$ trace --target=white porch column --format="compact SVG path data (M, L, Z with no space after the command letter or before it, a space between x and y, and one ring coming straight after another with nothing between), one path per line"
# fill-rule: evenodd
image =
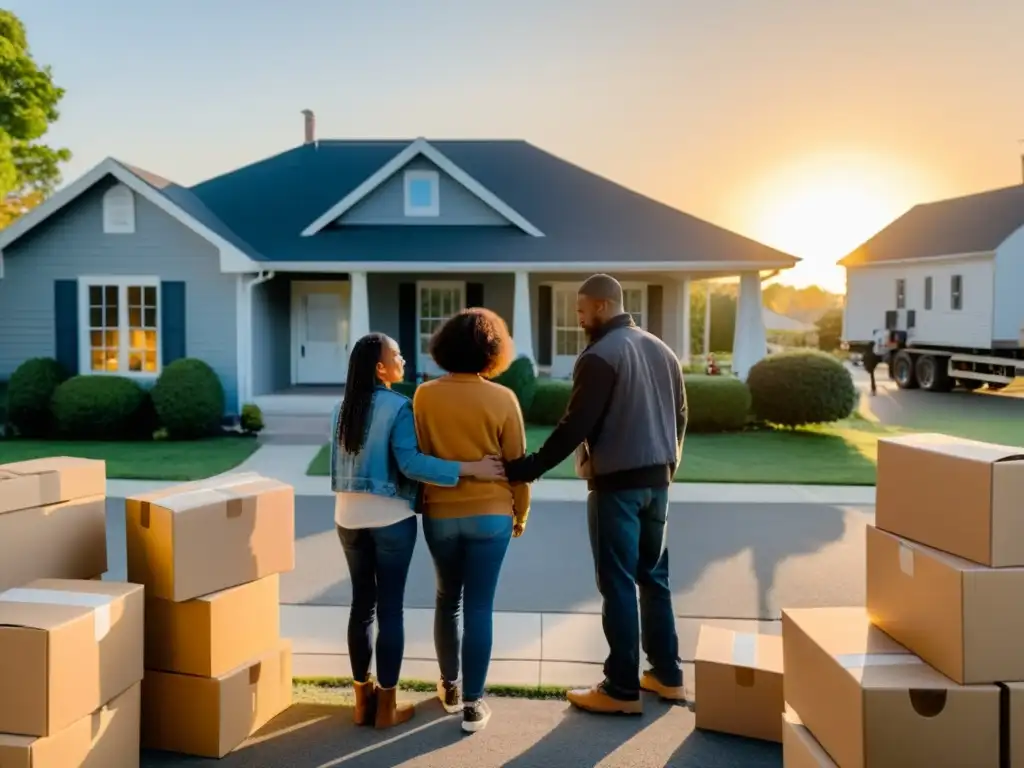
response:
M733 352L733 371L741 380L745 380L752 366L767 355L766 333L764 324L761 282L758 271L740 274L739 294L737 304Z
M359 338L371 332L370 322L367 274L366 272L351 272L350 277L350 308L349 331L349 350Z
M688 366L691 362L692 349L691 330L691 281L689 277L685 277L677 285L677 300L676 315L678 324L677 331L677 336L679 347L679 357L682 364Z
M534 350L530 290L529 273L525 271L519 271L515 273L512 335L515 343L517 356L528 358L536 364L536 358Z
M712 293L710 280L705 281L705 302L702 351L705 363L710 352L711 307Z

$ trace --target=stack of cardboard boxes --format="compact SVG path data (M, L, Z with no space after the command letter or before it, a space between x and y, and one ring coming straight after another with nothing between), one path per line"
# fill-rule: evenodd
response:
M1024 504L1024 458L1020 450L937 435L916 435L879 442L875 527L868 527L866 545L867 598L866 608L783 610L785 693L784 753L786 766L988 768L1024 766Z
M142 743L144 747L214 758L223 757L292 703L291 645L279 636L279 574L294 569L294 492L291 486L251 473L238 473L130 498L126 502L126 530L128 578L146 587L145 672L142 695Z
M0 466L0 765L39 768L95 768L139 766L140 681L143 675L143 589L138 585L98 581L107 568L105 528L105 463L69 458L52 458Z

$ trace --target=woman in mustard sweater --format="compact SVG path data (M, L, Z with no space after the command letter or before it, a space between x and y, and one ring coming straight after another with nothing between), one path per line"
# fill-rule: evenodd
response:
M525 528L530 504L529 485L482 481L463 476L455 487L423 486L423 529L435 565L437 586L434 638L441 674L437 692L447 712L463 711L462 729L471 733L485 728L491 712L482 697L492 648L494 598L501 567L511 538L520 536ZM525 428L519 403L512 391L487 379L505 371L515 351L505 321L489 310L475 308L462 311L448 320L433 336L429 349L435 363L449 374L421 385L415 392L413 407L419 446L424 453L446 460L463 461L498 455L507 462L525 455ZM465 631L461 644L462 692L459 691L460 661L459 614L461 609Z

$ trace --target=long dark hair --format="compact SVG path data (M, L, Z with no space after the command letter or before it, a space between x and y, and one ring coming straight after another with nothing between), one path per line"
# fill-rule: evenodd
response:
M388 339L383 333L371 333L360 338L354 345L350 356L346 384L336 438L340 446L347 452L354 455L359 453L365 440L375 390L381 384L376 368Z

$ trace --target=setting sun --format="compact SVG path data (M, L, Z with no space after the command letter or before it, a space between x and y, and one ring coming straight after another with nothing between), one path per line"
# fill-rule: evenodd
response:
M753 192L748 208L752 233L758 239L804 259L800 265L781 276L782 281L799 287L815 284L832 291L844 291L845 276L837 261L922 198L923 185L903 168L895 167L874 156L854 155L819 155L806 158L766 176Z

